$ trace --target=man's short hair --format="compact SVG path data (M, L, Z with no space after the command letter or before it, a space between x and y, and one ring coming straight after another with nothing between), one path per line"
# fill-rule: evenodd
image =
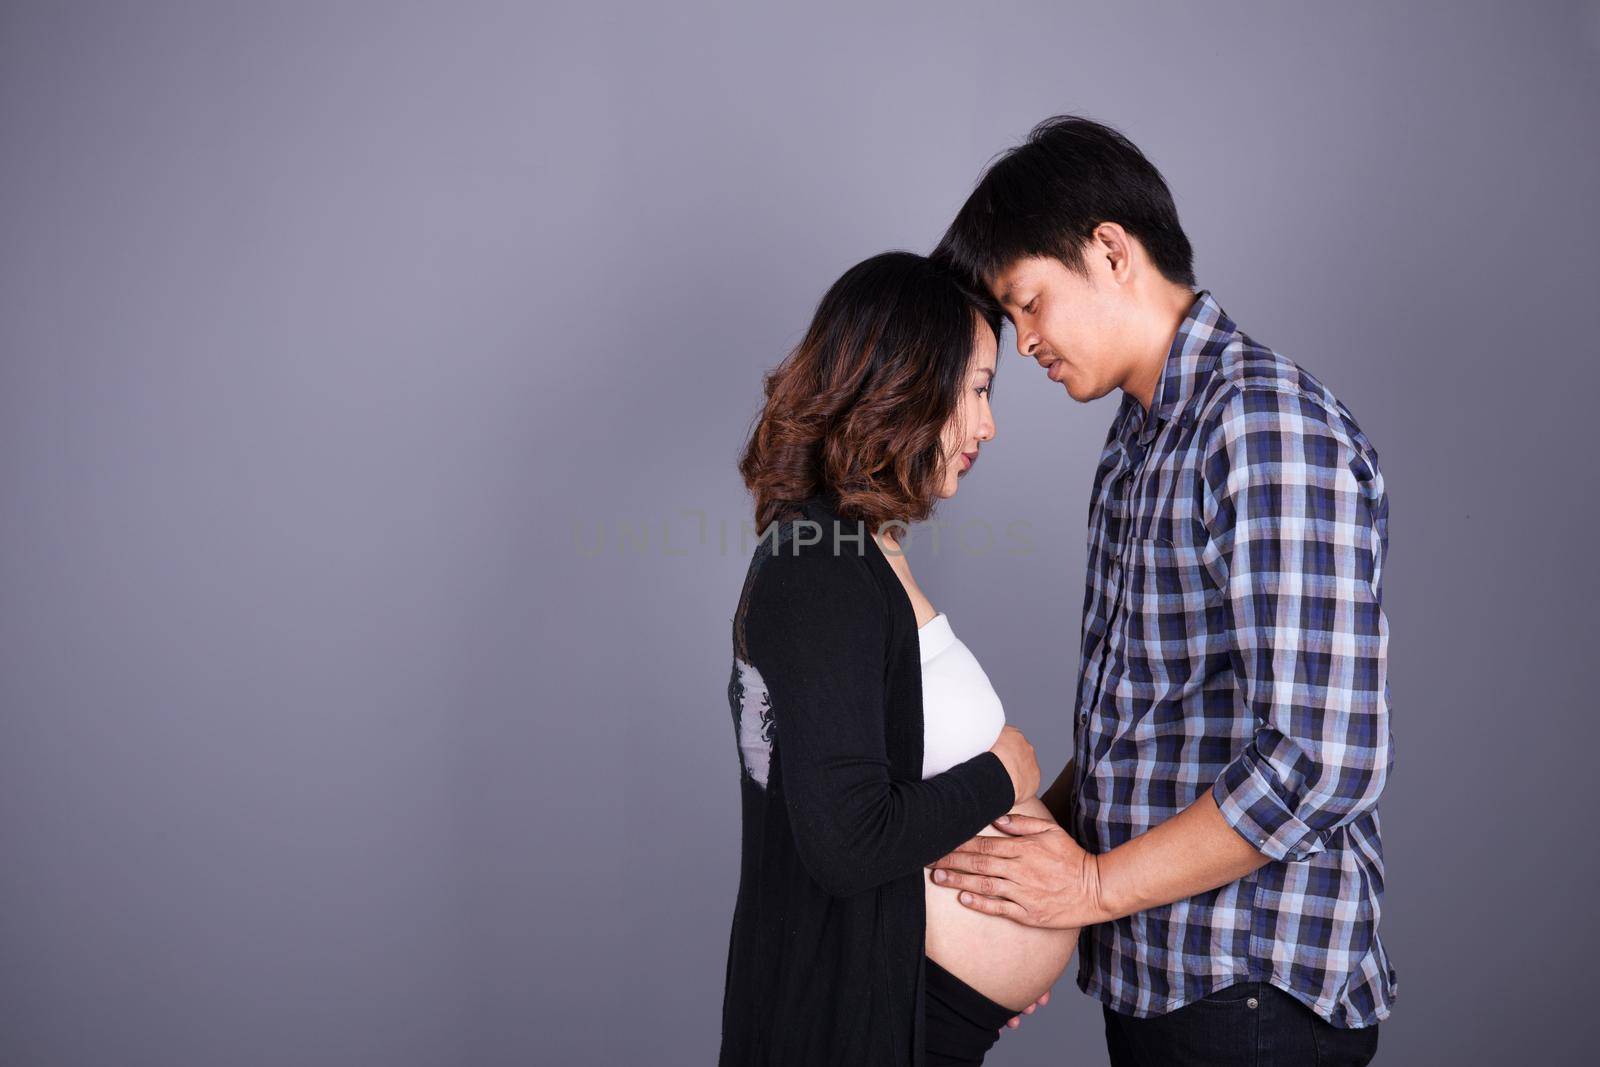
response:
M1165 180L1139 149L1117 130L1085 118L1064 114L1037 124L1024 142L1001 155L987 170L936 248L932 257L946 262L970 283L985 290L995 276L1022 258L1051 255L1082 275L1087 273L1083 249L1098 224L1115 221L1140 242L1164 278L1194 288L1192 247L1180 224L1173 199Z

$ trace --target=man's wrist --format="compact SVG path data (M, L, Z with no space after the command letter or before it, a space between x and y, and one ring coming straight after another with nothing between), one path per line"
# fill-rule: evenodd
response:
M1105 857L1086 852L1084 863L1084 876L1083 897L1090 911L1082 925L1092 925L1110 921L1132 913L1129 911L1120 911L1115 896L1116 882L1115 865L1101 862Z

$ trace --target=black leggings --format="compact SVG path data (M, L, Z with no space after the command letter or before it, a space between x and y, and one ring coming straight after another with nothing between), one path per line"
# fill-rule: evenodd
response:
M952 1065L981 1065L986 1054L999 1038L999 1030L1018 1013L989 999L928 957L925 961L926 973L926 1010L925 1017L926 1051L925 1064L929 1067L948 1067Z

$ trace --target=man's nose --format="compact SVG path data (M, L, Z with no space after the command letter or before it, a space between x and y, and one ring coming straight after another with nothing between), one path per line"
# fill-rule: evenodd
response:
M1030 331L1026 334L1017 333L1017 350L1021 356L1032 357L1040 339L1036 333Z

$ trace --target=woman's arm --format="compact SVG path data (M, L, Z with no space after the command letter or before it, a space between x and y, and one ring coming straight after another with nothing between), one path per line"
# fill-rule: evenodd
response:
M1011 775L995 752L984 752L930 779L908 781L891 779L885 736L885 686L889 609L878 586L858 559L834 554L825 542L820 548L777 552L762 563L749 599L744 632L751 663L764 679L770 699L778 774L772 781L782 788L800 858L817 882L835 896L851 895L919 870L1010 809L1016 794Z

